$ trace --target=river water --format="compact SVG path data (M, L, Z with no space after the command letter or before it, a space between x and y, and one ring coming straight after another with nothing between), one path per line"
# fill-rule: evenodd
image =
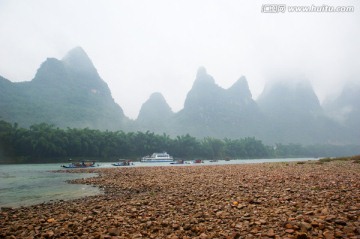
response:
M81 197L95 195L101 193L98 188L88 185L70 184L65 181L68 180L87 177L93 177L97 175L93 174L58 173L49 172L49 170L60 170L60 164L14 164L12 165L0 165L0 207L15 207L32 205L50 201L53 200L64 200L80 198Z
M99 188L89 185L70 184L65 181L80 178L93 177L97 174L77 173L55 173L50 171L61 169L61 164L9 164L7 165L0 165L0 207L15 207L32 205L47 202L58 200L69 200L102 193ZM263 159L235 160L227 161L221 160L217 162L204 161L206 162L198 165L214 165L237 164L259 163L272 162L285 162L300 161L317 160L313 158L288 158L284 159ZM132 167L170 166L194 166L199 164L172 165L169 163L145 163L135 162ZM100 168L114 167L110 163L100 163Z

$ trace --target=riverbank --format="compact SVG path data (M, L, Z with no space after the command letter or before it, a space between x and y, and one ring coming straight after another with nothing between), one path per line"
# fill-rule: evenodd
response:
M60 164L25 164L19 165L9 164L7 165L0 165L0 207L13 207L28 206L51 201L60 200L67 200L100 194L101 192L98 188L88 185L74 184L70 184L65 181L81 178L97 176L96 174L82 173L83 174L55 173L51 171L61 169Z
M142 167L71 170L75 172L89 172L98 173L99 177L75 180L75 182L100 186L105 191L104 195L95 196L69 201L62 201L15 209L3 209L0 213L0 238L57 238L261 238L329 238L340 237L357 238L360 234L360 164L351 161L273 163L259 164L182 167Z

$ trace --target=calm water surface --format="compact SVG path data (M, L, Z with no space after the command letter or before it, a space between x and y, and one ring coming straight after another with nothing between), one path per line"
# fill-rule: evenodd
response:
M60 170L60 164L15 164L13 165L0 165L0 207L15 207L32 205L50 201L53 200L65 200L78 198L86 196L95 195L101 193L98 188L88 185L72 184L66 183L66 180L88 177L93 177L97 174L87 174L59 173L49 172L49 170Z
M89 185L70 184L65 181L80 178L93 177L97 174L59 173L49 172L52 170L59 170L62 164L12 164L10 165L0 165L0 207L15 207L32 205L55 200L66 200L79 198L87 196L96 195L101 193L99 188ZM206 161L202 164L194 164L172 165L169 163L144 163L136 162L132 167L170 166L179 166L214 165L237 164L262 163L269 162L286 162L299 161L318 160L314 158L289 158L285 159L261 159L237 160L212 162ZM100 163L100 168L114 167L110 163Z

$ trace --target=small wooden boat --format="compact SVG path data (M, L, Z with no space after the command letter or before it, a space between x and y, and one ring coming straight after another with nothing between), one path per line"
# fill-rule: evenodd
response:
M83 168L96 167L95 161L83 161L79 162L74 162L70 163L67 165L63 165L60 167L67 168Z
M176 160L176 161L169 163L172 164L183 164L186 162L183 160Z
M114 166L128 166L133 165L132 161L128 160L124 160L114 163L111 164Z

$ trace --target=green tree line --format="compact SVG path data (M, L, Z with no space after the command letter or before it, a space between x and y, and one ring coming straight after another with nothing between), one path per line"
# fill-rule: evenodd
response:
M296 144L268 146L263 144L262 141L249 137L242 139L219 139L208 137L202 139L198 139L187 134L172 138L168 135L164 134L160 135L148 131L144 132L104 131L86 128L82 129L72 128L63 129L44 123L32 125L28 128L20 128L17 124L13 124L0 120L0 158L8 157L16 159L21 162L48 162L50 159L63 160L67 158L95 158L101 160L111 160L121 158L137 159L143 156L156 152L166 151L176 158L183 158L187 159L200 158L206 159L243 158L299 157L328 156L330 154L339 153L341 150L326 146L308 146L306 147ZM349 147L350 150L359 150L359 146L353 148Z

